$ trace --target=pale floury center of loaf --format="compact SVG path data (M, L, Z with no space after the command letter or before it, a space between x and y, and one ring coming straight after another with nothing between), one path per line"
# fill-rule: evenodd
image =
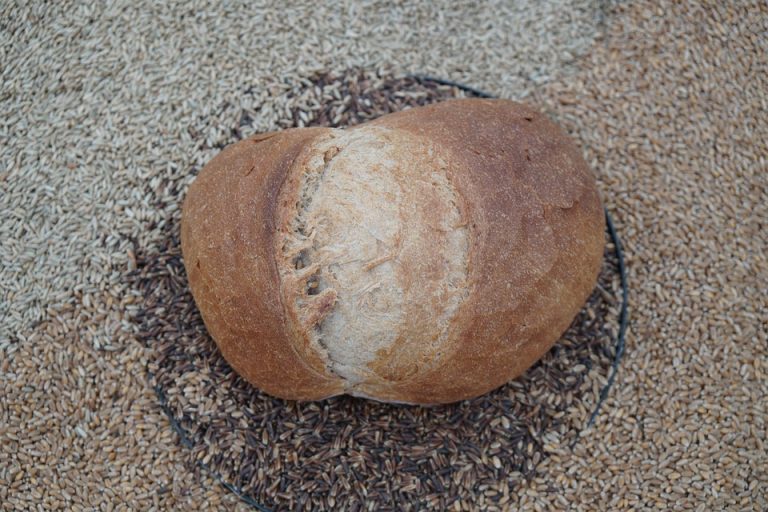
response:
M467 276L469 233L463 203L449 179L447 156L427 140L376 126L329 132L304 149L292 166L277 203L286 210L278 218L289 219L277 241L282 297L294 330L304 336L326 362L328 369L345 381L346 392L365 397L367 388L408 378L439 363L444 354L451 319L468 293Z

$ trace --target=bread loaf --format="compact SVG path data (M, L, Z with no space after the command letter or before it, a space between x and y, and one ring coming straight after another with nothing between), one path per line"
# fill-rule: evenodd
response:
M304 128L258 135L229 146L207 164L190 188L183 207L181 232L184 261L193 295L208 329L232 367L246 379L269 394L288 399L316 400L344 393L383 401L419 404L447 403L480 395L513 379L541 357L566 329L594 287L603 254L604 218L595 182L578 149L554 123L525 105L503 100L455 100L396 113L350 129Z

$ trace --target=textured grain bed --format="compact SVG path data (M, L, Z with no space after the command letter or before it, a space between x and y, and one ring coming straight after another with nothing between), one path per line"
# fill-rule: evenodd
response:
M768 216L768 10L763 2L714 3L636 2L615 8L589 1L566 0L546 2L490 2L481 7L439 1L387 9L377 4L333 7L313 3L173 6L139 2L104 7L100 4L4 5L0 8L0 389L0 503L6 509L235 509L247 507L200 467L204 463L228 478L250 471L258 478L235 483L279 508L312 499L298 471L318 471L315 505L363 507L369 496L459 509L497 508L593 510L597 509L768 510L768 410L768 275L766 223ZM254 395L218 361L186 296L176 240L179 200L197 170L229 141L253 132L311 123L340 124L351 101L357 116L378 113L358 90L389 88L388 77L421 71L466 82L504 97L525 98L557 119L582 145L626 244L632 291L632 333L618 381L596 425L570 445L588 417L609 361L597 336L559 348L522 379L485 398L444 409L379 409L347 397L317 405L287 405ZM311 79L320 70L366 68L361 86L316 88ZM182 443L157 402L153 384L166 391L170 408L191 435ZM367 488L354 477L379 460L390 486ZM240 459L252 449L268 464L245 469ZM391 89L384 95L403 104L425 98ZM318 459L292 460L300 445ZM570 364L570 356L592 362L592 368ZM370 434L383 451L364 448ZM608 314L613 290L604 277ZM552 382L565 382L574 388L548 389ZM185 367L184 357L192 357L198 368ZM422 453L439 441L445 448ZM347 426L332 419L347 414Z

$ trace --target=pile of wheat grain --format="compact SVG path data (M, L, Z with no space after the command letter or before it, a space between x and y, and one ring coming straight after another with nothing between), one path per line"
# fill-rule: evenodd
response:
M235 508L246 506L197 466L158 405L146 371L159 354L139 338L146 293L126 275L143 263L142 255L161 253L179 206L176 200L201 166L241 129L268 130L294 114L315 72L359 67L384 73L426 72L464 81L506 97L527 99L555 116L582 144L627 245L632 287L632 333L619 381L595 427L583 434L573 450L556 439L544 444L533 481L510 487L506 479L481 489L470 482L453 509L471 509L485 496L509 495L507 503L524 510L648 509L757 510L768 509L766 437L768 318L767 208L768 12L763 2L717 3L633 2L602 11L600 1L402 3L392 8L377 3L315 2L171 5L143 2L113 4L27 3L0 6L0 323L0 500L6 508L114 509ZM155 305L154 313L176 330L169 305ZM585 406L573 424L585 421L589 411Z

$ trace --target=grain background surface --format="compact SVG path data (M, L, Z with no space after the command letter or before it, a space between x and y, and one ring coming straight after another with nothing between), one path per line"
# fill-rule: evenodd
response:
M131 276L150 254L163 254L179 208L178 200L198 169L240 130L260 131L301 122L302 98L316 73L360 68L381 77L423 72L459 80L508 98L524 98L558 120L582 145L625 242L632 286L632 329L618 382L595 426L583 433L576 444L547 442L530 479L514 479L500 508L586 510L768 510L766 423L768 403L768 264L766 260L768 125L768 10L763 2L636 2L618 5L576 0L541 2L488 2L482 8L463 2L401 3L391 8L377 2L204 4L102 3L4 3L0 10L0 413L0 504L6 510L246 509L244 505L197 466L158 405L147 372L159 355L140 335L146 294ZM469 486L451 508L474 509L503 490ZM583 426L590 409L584 405L572 422ZM153 311L171 324L170 304Z

